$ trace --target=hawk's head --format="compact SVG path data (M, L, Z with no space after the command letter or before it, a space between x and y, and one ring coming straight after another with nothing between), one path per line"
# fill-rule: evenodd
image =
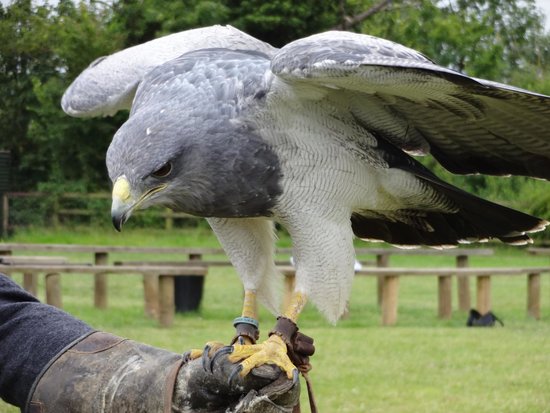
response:
M107 153L107 167L113 184L112 201L112 221L118 231L136 208L146 208L152 205L163 205L179 211L199 216L236 217L269 216L276 199L280 192L280 169L278 159L272 148L259 137L250 126L240 125L205 111L201 116L194 116L192 112L187 113L179 109L172 108L161 111L143 110L133 115L116 133Z
M195 123L199 121L172 109L158 110L156 114L149 110L135 114L117 131L107 153L107 165L110 177L113 183L112 202L112 217L114 226L119 230L135 209L142 209L154 205L163 205L178 210L201 215L203 204L207 203L212 182L216 178L208 164L213 161L209 159L208 142L200 131L204 130Z

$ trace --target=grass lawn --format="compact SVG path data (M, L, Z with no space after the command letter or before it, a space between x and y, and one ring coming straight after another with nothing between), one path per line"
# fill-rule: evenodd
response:
M375 280L369 277L356 277L350 304L350 316L335 326L328 325L311 305L307 307L300 320L302 332L315 337L317 350L312 360L314 368L311 375L320 412L417 413L421 412L478 413L550 413L550 279L543 278L542 320L536 321L526 317L526 277L498 277L493 280L493 311L506 323L504 328L465 328L467 314L455 311L450 321L437 320L437 281L433 277L404 278L400 284L399 319L395 327L380 327ZM208 340L228 341L233 336L232 319L240 312L242 288L235 272L229 268L212 268L206 278L204 296L200 311L193 314L177 315L175 325L169 329L159 328L156 322L144 317L141 279L136 276L109 276L109 310L101 311L93 308L93 282L91 276L63 275L63 297L65 310L100 329L178 352L202 346ZM19 232L8 241L29 242L147 245L218 246L208 230L155 231L131 229L120 234L110 230L35 231ZM473 257L471 266L504 266L549 265L549 259L528 256L521 248L502 248L496 250L495 257ZM392 257L392 266L453 266L453 258L400 257ZM261 315L263 337L274 323L271 315L264 311ZM19 411L0 402L0 413L10 413ZM90 255L82 254L70 258L90 261ZM303 411L308 411L305 390ZM281 240L281 245L289 245L286 238ZM115 259L133 258L116 255ZM45 294L41 284L40 299Z

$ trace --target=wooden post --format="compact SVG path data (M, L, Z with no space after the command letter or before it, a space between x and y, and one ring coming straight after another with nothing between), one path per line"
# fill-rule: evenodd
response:
M540 274L533 273L528 275L527 298L527 311L528 315L538 320L540 319L540 297L541 279Z
M174 320L175 310L174 291L175 287L175 283L174 276L159 275L159 299L160 315L159 319L161 327L168 327L172 326Z
M458 292L458 307L460 311L469 311L471 307L470 284L469 277L465 276L457 276ZM465 268L469 266L468 257L467 255L458 255L456 258L456 264L457 268Z
M108 292L107 281L108 277L106 273L95 273L94 276L94 304L96 308L102 309L106 309L108 305ZM108 252L95 252L94 261L95 265L108 265Z
M477 309L482 315L485 314L491 310L491 277L487 275L482 276L477 276Z
M461 268L465 268L469 267L468 255L457 255L456 258L456 267Z
M442 319L450 319L452 314L452 276L438 276L438 317Z
M384 276L378 276L377 279L377 302L379 307L381 306L382 302L383 288L384 280ZM384 268L389 266L389 258L390 258L389 254L378 254L376 257L376 266L378 267L382 267Z
M0 256L10 256L12 255L12 251L8 249L6 250L0 250ZM5 269L3 274L11 278L11 274L7 271L6 272Z
M390 276L386 276L383 278L383 282L382 301L381 305L382 313L382 323L384 326L393 325L397 322L398 297L399 281L399 277L394 275Z
M62 301L61 290L60 275L57 273L50 273L45 275L46 293L46 303L58 308L62 308Z
M146 316L153 318L158 319L159 315L159 282L158 275L145 274L143 277L144 292L145 312Z
M23 276L23 286L26 291L30 293L34 296L37 297L38 287L38 274L32 273L24 273Z
M5 192L2 197L2 230L1 234L2 236L6 237L8 236L9 224L9 200L8 196Z
M189 261L201 261L202 259L202 254L198 253L192 253L190 254L189 255Z
M165 213L165 229L168 230L172 230L173 228L173 210L169 208L166 208Z

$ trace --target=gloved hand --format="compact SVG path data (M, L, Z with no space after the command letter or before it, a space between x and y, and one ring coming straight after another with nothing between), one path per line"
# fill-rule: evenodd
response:
M299 381L294 385L278 367L266 365L253 369L250 374L243 378L239 376L230 380L234 365L227 360L227 354L214 358L211 372L204 369L200 358L189 362L180 369L176 383L173 401L173 412L214 413L275 413L292 412L294 407L299 401L300 390Z
M238 377L230 380L234 365L227 360L227 355L216 357L213 362L211 371L204 369L201 358L186 362L181 355L102 332L94 332L57 356L39 377L31 393L31 398L25 411L29 413L41 412L70 413L265 413L290 413L299 400L299 382L295 386L277 367L263 366L254 370L245 378Z

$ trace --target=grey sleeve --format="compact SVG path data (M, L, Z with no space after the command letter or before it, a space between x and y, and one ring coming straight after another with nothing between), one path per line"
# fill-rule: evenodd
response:
M54 307L41 303L34 297L20 287L8 277L0 273L0 398L11 404L23 408L34 381L49 361L70 344L93 331L90 326L68 314Z

